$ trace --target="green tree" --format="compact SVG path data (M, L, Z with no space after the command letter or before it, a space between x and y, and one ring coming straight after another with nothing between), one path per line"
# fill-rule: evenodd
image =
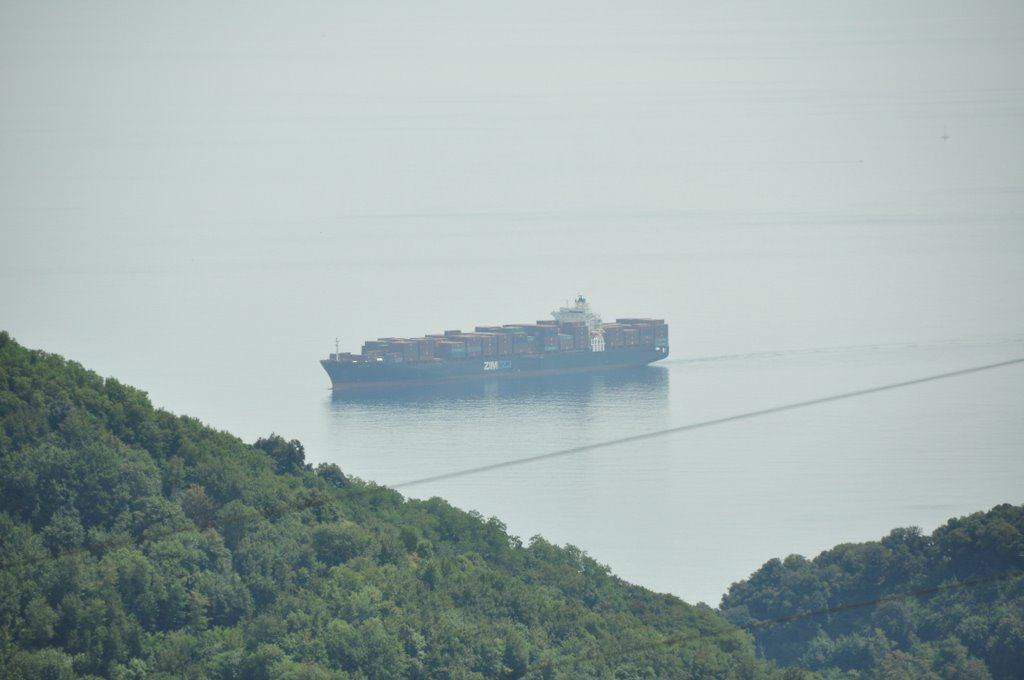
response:
M254 443L254 447L267 453L274 460L277 472L281 474L295 474L305 469L305 455L304 448L298 440L287 441L275 433L266 438L260 438Z

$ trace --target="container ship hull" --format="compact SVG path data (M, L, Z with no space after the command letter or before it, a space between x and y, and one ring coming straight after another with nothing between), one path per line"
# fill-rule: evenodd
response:
M668 354L668 348L646 348L636 347L603 352L569 351L540 355L504 356L491 359L469 359L446 361L403 363L344 361L325 359L320 362L330 377L334 391L413 388L434 385L547 376L575 375L643 366L665 358Z
M321 362L336 391L420 387L430 385L543 376L573 375L643 366L668 357L668 327L662 319L640 318L617 319L615 323L604 323L580 295L573 305L565 305L552 313L553 319L531 323L496 326L477 326L473 332L449 330L444 333L413 338L383 338L365 341L360 354L336 352Z

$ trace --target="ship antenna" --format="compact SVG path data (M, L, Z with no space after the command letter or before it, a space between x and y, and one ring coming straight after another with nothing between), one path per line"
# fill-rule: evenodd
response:
M334 353L339 354L340 352L339 339L340 338L336 337L335 342L335 348L336 352Z

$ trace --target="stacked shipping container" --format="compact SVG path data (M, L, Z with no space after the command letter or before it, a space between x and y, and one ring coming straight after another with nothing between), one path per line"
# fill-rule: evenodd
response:
M460 330L447 330L442 334L433 334L415 338L381 338L363 343L361 356L337 354L355 361L382 361L396 363L431 362L474 358L491 359L501 357L571 351L591 351L591 333L585 322L559 323L553 320L542 320L534 324L512 324L501 326L476 326L473 333L464 333ZM594 333L603 333L605 352L628 348L668 348L668 326L660 319L638 318L622 318L613 323L602 324Z

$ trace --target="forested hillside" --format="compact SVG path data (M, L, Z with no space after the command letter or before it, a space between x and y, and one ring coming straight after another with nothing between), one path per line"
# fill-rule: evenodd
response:
M744 678L804 677L755 659L753 639L710 609L625 584L577 549L557 547L537 537L522 545L498 520L460 511L439 499L416 501L345 475L335 464L309 468L301 443L272 435L250 446L231 435L152 407L146 394L56 356L22 348L5 333L0 337L0 678L224 678Z
M1001 505L988 512L951 520L928 536L915 529L897 529L878 542L840 545L811 560L798 556L771 560L747 580L733 585L721 604L723 612L735 623L755 629L759 649L772 660L818 670L827 678L1011 680L1024 677L1024 507ZM788 620L794 613L830 611ZM781 620L778 624L758 628L754 622Z

